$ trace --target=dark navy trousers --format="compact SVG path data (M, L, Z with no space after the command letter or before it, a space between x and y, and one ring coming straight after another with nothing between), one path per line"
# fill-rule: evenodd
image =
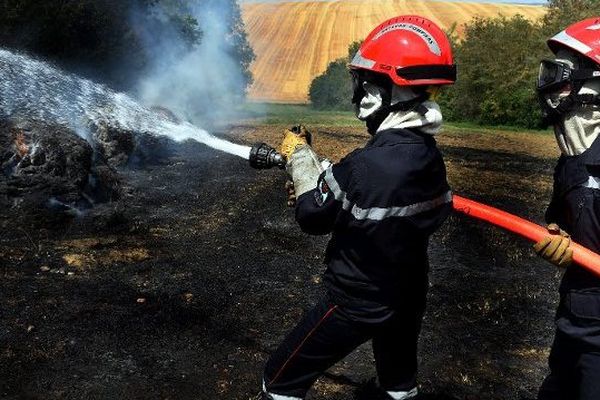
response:
M388 318L382 321L368 322L353 320L342 306L335 305L325 299L312 308L288 335L268 361L265 369L264 380L267 391L271 393L294 397L303 398L316 380L320 376L331 366L342 359L357 347L371 339L378 377L382 388L389 391L406 391L416 387L417 361L417 345L425 304L425 292L421 299L417 298L410 306L396 311Z
M556 316L557 329L549 360L550 373L543 383L538 396L538 400L600 400L600 279L577 264L573 264L566 270L561 286L561 297ZM578 187L568 192L563 198L559 208L564 215L556 219L571 235L575 241L597 252L600 252L600 190L582 187Z
M591 351L569 337L557 332L550 356L549 361L551 372L542 385L538 396L538 400L600 400L600 352Z

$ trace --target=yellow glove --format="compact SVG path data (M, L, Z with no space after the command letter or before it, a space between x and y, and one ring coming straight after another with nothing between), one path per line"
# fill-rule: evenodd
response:
M309 144L310 146L311 135L306 129L303 125L299 125L285 131L284 139L281 144L281 148L280 153L286 157L288 160L292 154L298 146Z
M546 237L534 245L534 249L539 256L552 263L560 267L566 267L572 263L573 250L569 248L571 242L570 237L567 233L563 231L555 224L548 225L548 230L551 235Z

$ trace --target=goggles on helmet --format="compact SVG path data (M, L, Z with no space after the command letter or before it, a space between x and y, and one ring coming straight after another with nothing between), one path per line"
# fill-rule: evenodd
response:
M590 69L572 69L568 63L547 59L542 61L540 65L537 83L537 90L540 92L550 92L557 91L569 84L572 84L576 81L583 81L591 79L596 79L600 78L600 70Z
M600 105L600 98L592 94L578 94L586 81L600 78L600 70L592 68L572 69L569 64L559 61L546 59L541 62L537 82L537 88L538 96L542 109L545 124L553 124L560 120L563 115L571 111L576 107L582 105Z

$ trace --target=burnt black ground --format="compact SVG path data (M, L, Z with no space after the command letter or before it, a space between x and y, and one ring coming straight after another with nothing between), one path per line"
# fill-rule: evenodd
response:
M0 241L0 398L16 399L247 399L259 389L263 362L303 312L323 294L319 276L322 271L322 254L327 237L306 237L293 222L293 213L285 208L284 175L278 171L253 171L245 161L194 144L178 147L178 153L161 164L123 172L131 189L123 215L126 223L99 230L88 225L85 219L73 220L68 227L56 230L32 229L17 216L4 215ZM431 283L429 303L421 341L421 382L428 399L517 399L534 396L546 370L547 349L553 336L552 320L559 277L555 269L534 257L526 242L460 216L453 216L431 241ZM443 148L447 160L472 169L475 180L479 170L535 176L551 174L552 161L528 156L448 146ZM310 398L352 400L375 371L367 344L336 366L317 385ZM462 192L539 222L549 193L532 188L529 194L507 189L502 196ZM65 256L72 253L88 256L81 266L67 264Z

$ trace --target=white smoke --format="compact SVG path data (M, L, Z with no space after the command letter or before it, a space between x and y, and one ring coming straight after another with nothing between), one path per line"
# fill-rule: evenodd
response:
M235 56L233 37L231 33L232 15L233 10L230 1L220 0L192 0L186 3L186 10L192 18L198 22L201 33L200 43L190 48L182 48L181 39L177 32L165 32L157 42L156 37L148 38L146 44L152 57L149 74L141 78L138 85L138 95L146 105L166 107L185 119L204 126L218 124L228 121L235 115L234 105L239 103L245 92L247 82L239 62ZM158 18L169 18L158 2L154 11Z

